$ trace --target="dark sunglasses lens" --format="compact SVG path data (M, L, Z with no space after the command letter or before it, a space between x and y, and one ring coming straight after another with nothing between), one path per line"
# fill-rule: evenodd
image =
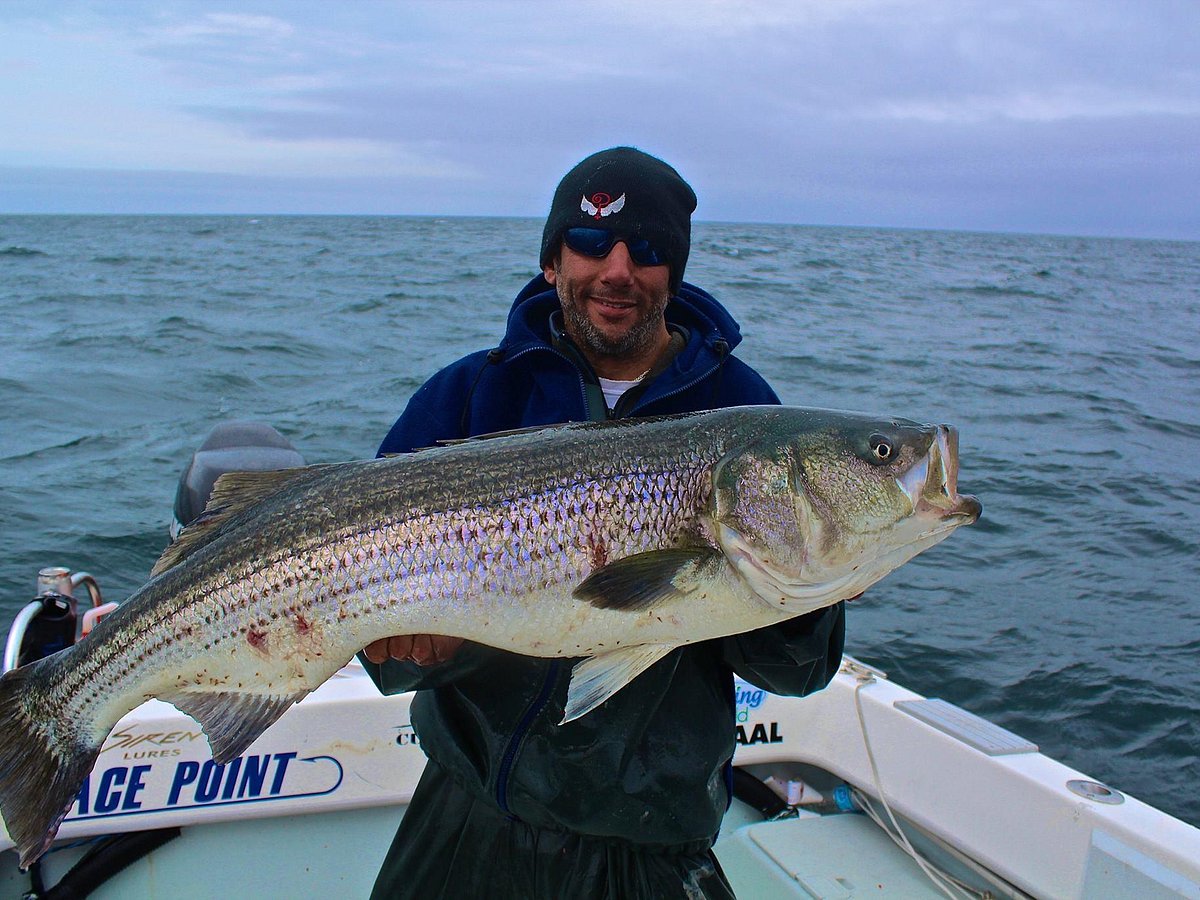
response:
M565 230L563 237L564 243L575 252L595 258L604 258L618 239L609 229L585 227L575 227ZM620 238L626 245L633 262L643 266L653 266L666 264L667 260L661 252L644 239Z
M614 243L614 235L606 229L583 227L568 228L563 235L564 243L573 251L592 257L601 258L607 255Z
M626 243L630 256L638 265L647 266L653 266L665 264L666 260L659 251L644 239L627 239Z

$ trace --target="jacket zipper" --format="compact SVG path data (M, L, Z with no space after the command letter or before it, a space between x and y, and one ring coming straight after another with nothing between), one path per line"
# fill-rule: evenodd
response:
M585 417L587 414L589 406L587 398L586 379L574 361L568 356L552 347L542 346L533 346L520 351L506 358L510 361L517 359L530 353L541 352L548 352L567 362L577 372L581 398Z
M674 397L694 387L715 373L721 366L724 362L719 362L707 371L699 375L691 381L667 393L654 397L652 402L657 402ZM644 406L649 405L644 397L639 399L638 403L629 412L630 417Z
M549 701L552 690L557 681L561 663L560 659L553 659L539 693L535 700L530 704L514 732L506 749L497 779L496 790L497 805L507 815L513 815L508 805L507 792L509 780L516 756L533 722L541 713Z

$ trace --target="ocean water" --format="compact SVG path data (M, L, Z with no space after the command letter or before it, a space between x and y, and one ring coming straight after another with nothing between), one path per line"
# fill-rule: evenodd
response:
M787 403L864 410L956 424L961 433L961 487L982 499L985 517L887 578L849 608L849 651L914 690L959 704L1037 742L1045 753L1197 825L1200 818L1200 243L704 223L696 224L687 278L721 298L742 324L745 340L737 354L761 370ZM141 584L165 543L177 477L193 450L217 421L245 417L273 423L312 463L370 456L413 390L438 366L499 340L511 298L534 271L541 222L530 220L336 217L44 217L0 217L0 613L7 620L33 596L37 569L54 564L94 573L109 598L122 599Z

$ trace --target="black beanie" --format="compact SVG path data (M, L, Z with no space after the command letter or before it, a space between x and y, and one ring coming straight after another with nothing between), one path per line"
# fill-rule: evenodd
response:
M631 147L617 147L593 154L579 163L566 174L556 189L544 230L540 259L541 267L549 266L558 252L563 231L572 227L604 227L620 237L643 238L664 254L670 268L670 293L676 294L682 281L690 246L690 217L698 202L693 190L672 167L663 161Z

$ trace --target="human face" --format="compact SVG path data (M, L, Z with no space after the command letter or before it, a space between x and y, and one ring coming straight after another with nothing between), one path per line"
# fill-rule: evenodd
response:
M555 286L563 309L565 330L601 375L620 378L623 373L611 374L603 369L637 367L647 358L651 364L670 340L663 315L669 298L669 265L641 266L634 263L624 242L617 242L604 258L595 258L578 253L563 245L554 262L542 270L547 282Z

